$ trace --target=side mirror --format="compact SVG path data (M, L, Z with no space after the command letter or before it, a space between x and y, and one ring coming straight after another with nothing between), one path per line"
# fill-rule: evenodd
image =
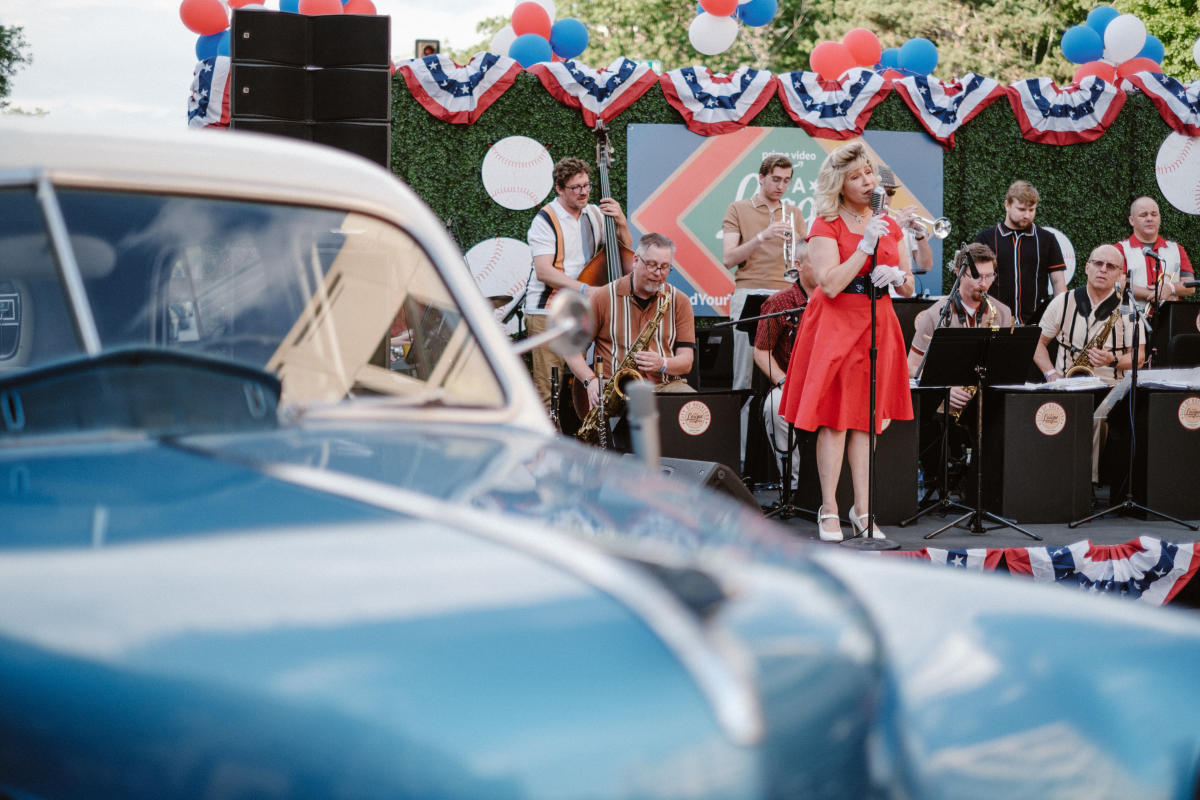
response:
M589 303L580 292L568 291L558 291L549 304L546 329L541 333L522 340L515 345L516 354L522 354L547 343L556 354L565 358L584 350L592 340L593 321Z

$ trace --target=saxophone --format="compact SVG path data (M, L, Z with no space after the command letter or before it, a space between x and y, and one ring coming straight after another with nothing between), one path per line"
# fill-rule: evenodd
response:
M983 300L987 307L987 318L985 326L992 330L997 330L999 329L997 308L986 292L982 292L982 296ZM952 421L957 424L963 411L966 407L966 402L962 407L950 410L950 416ZM963 389L969 394L968 402L980 388L976 384Z
M589 443L599 443L603 435L602 428L607 429L607 418L619 414L626 399L624 387L629 381L642 378L635 359L636 354L646 349L656 334L663 318L672 305L673 294L669 284L664 284L662 299L653 318L648 321L615 370L611 378L602 385L599 403L587 412L576 432L576 438Z
M1103 328L1076 356L1072 364L1064 374L1064 377L1094 376L1094 372L1087 353L1090 349L1100 347L1113 330L1117 321L1121 316L1121 310L1118 306L1107 320Z

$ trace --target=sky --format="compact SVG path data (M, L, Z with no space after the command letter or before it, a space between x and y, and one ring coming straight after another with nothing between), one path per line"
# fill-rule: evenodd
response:
M34 63L22 67L12 79L11 105L26 111L45 109L50 119L65 124L95 124L130 129L186 127L187 103L195 60L196 35L181 23L178 0L0 0L0 25L22 27ZM467 48L485 38L475 32L476 23L487 17L510 15L515 0L373 0L379 13L391 16L391 51L394 63L412 57L415 39L439 39L444 50ZM278 9L278 0L267 0L267 8Z

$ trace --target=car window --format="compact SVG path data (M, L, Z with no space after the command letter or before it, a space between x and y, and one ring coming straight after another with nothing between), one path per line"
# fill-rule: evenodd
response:
M407 232L379 219L347 211L247 201L108 191L58 189L57 193L102 349L141 347L176 349L218 357L273 371L282 379L284 403L332 403L348 395L433 396L447 404L495 406L505 401L491 366L428 255ZM32 331L33 349L22 357L9 356L13 365L30 366L80 352L41 214L30 190L0 192L0 327L4 313ZM21 350L0 331L0 349ZM47 327L54 327L54 341L38 347L38 334L50 337ZM30 325L35 311L55 324Z

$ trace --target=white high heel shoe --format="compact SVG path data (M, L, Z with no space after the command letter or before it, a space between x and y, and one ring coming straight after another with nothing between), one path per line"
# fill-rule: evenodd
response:
M872 531L868 532L866 529L866 524L868 517L867 513L858 514L854 506L850 507L850 522L856 534L865 538L887 539L882 531L878 526L874 526Z
M823 505L818 508L818 527L820 540L825 541L842 541L844 538L841 528L841 523L837 514L823 514ZM827 531L822 523L826 519L832 519L837 520L839 526L837 531Z

